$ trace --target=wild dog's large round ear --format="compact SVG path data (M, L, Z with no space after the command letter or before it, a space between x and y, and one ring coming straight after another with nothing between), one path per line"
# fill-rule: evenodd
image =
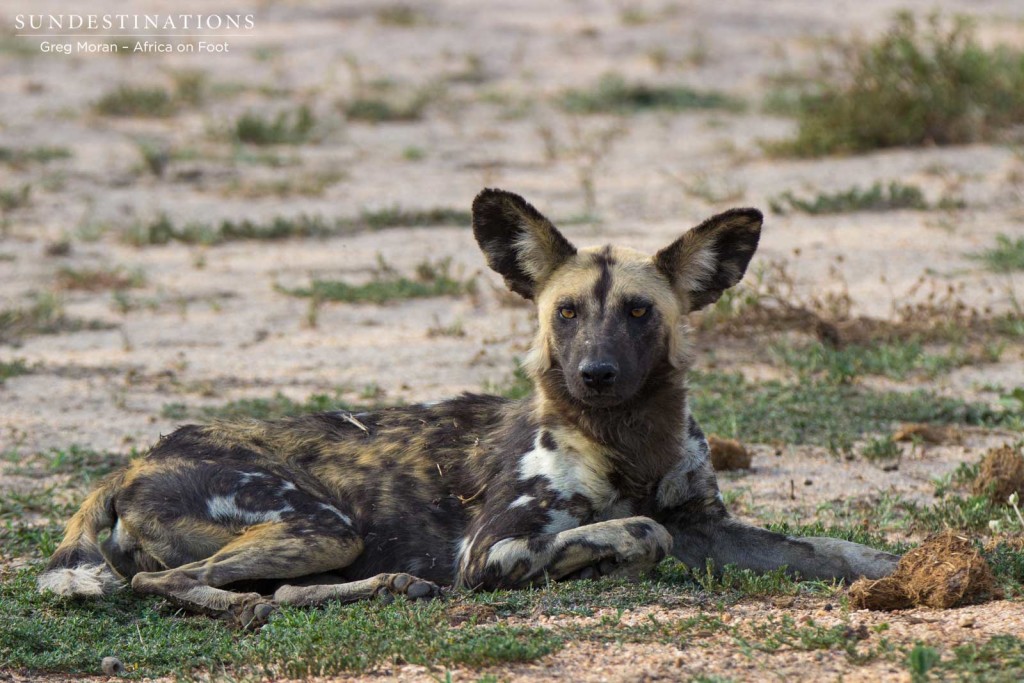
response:
M473 229L475 237L490 267L501 275L510 289L528 299L533 299L546 279L567 259L576 253L576 248L537 210L517 194L496 189L484 189L474 200L472 209Z
M758 244L763 217L759 210L751 208L736 208L711 217L656 254L654 258L655 264L671 281L678 297L688 311L698 310L718 300L724 291L740 282Z

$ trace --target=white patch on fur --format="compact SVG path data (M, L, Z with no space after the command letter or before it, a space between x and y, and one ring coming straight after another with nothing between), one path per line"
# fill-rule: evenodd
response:
M282 513L292 511L291 506L286 505L279 510L256 511L241 509L236 502L236 496L233 494L229 496L214 496L207 501L207 512L212 519L220 521L237 521L247 525L252 525L270 522L280 522L282 518Z
M336 515L339 519L347 525L353 524L351 518L343 513L334 506L326 503L320 503L321 508Z
M509 574L515 565L522 560L527 560L529 567L527 574L531 574L537 558L529 549L527 540L522 538L508 538L495 543L490 549L487 556L487 566L498 565L503 574Z
M517 507L526 506L535 499L534 496L524 494L519 497L515 500L509 505L509 509Z
M478 529L471 540L466 536L460 540L456 554L456 573L460 575L465 573L468 567L471 557L472 548L476 541L482 529Z
M550 487L563 499L569 499L575 494L580 494L588 498L596 509L602 509L610 505L616 494L607 479L587 465L585 461L545 448L541 443L540 432L536 437L534 448L522 457L519 464L519 479L524 480L539 476L547 479Z
M706 245L690 255L690 259L682 266L682 272L678 274L678 286L682 289L689 292L697 292L704 291L717 270L719 258L715 249L710 245Z
M555 509L548 509L549 521L543 528L544 533L556 533L578 527L581 521L578 518L565 510Z
M72 596L95 597L101 596L120 586L121 582L105 564L92 564L75 567L59 568L48 571L37 578L37 591L42 592L52 592L61 596Z

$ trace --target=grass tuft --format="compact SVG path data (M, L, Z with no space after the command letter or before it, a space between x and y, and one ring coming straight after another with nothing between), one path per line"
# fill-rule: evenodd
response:
M243 240L265 240L270 241L294 238L327 237L399 227L466 226L471 223L471 216L467 211L440 207L422 210L408 210L395 206L382 209L365 211L356 217L331 220L316 216L276 217L267 222L223 220L218 224L195 222L177 224L166 214L162 214L148 223L139 223L121 234L125 242L137 246L166 244L174 242L211 245Z
M983 261L989 269L998 272L1006 273L1020 270L1024 270L1024 236L1013 240L1009 235L1001 234L996 237L997 245L973 256Z
M8 343L15 342L27 336L42 334L52 334L60 332L73 332L88 329L107 329L111 326L100 321L84 320L70 317L65 313L63 304L57 296L49 293L37 295L30 306L0 310L0 343Z
M391 301L418 298L446 296L456 296L473 293L476 287L474 279L462 281L451 276L451 259L447 258L436 262L425 261L418 265L415 278L409 278L398 274L384 263L373 280L367 283L357 285L335 280L314 280L309 287L290 288L278 288L291 296L310 297L318 301L339 301L351 303L383 303Z
M845 213L863 211L879 212L904 209L925 210L932 208L925 198L919 187L894 181L885 186L880 181L863 190L859 187L853 187L848 190L831 193L821 192L811 199L802 199L787 191L769 200L769 206L774 213L782 215L790 211L796 211L813 215ZM958 208L963 204L951 199L943 199L938 208Z
M295 145L307 142L310 138L316 124L315 118L308 106L302 106L293 112L282 111L273 120L255 112L247 112L238 118L233 129L233 137L237 142L259 146L289 144Z
M742 102L726 94L710 91L705 92L682 86L661 86L639 83L629 83L619 75L609 74L600 79L594 86L586 90L569 90L561 96L560 103L565 110L573 113L586 114L607 113L628 114L657 109L673 111L719 109L738 111L745 107Z
M112 91L101 97L95 104L95 110L100 114L108 116L125 117L148 117L157 118L168 117L174 114L176 110L175 99L169 91L161 87L137 87L122 84Z
M65 147L49 146L40 146L31 148L0 147L0 163L4 163L17 168L21 168L31 163L48 163L52 161L66 159L72 157L72 152Z
M1008 49L986 50L978 44L970 21L960 17L947 22L935 15L922 25L910 13L900 13L888 31L872 43L859 42L840 46L837 69L824 71L815 83L815 91L803 95L795 104L799 127L795 138L769 146L776 153L807 157L839 153L855 153L896 146L947 145L993 139L1000 131L1024 120L1024 53Z

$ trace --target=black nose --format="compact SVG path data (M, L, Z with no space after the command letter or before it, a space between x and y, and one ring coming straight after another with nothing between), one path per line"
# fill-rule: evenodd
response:
M618 374L618 367L615 363L607 361L594 361L588 362L586 361L580 365L580 373L584 383L588 387L596 389L603 389L611 387L614 384Z

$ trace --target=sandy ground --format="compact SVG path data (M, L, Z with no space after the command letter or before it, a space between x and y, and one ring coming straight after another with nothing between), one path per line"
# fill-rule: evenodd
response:
M118 240L119 232L166 213L177 223L316 215L332 219L386 207L466 209L481 186L497 186L524 194L579 244L615 242L653 251L712 213L736 204L760 206L784 191L808 194L896 180L921 185L932 202L950 193L967 201L967 211L768 217L759 260L786 260L801 294L848 289L856 313L888 317L922 275L939 287L954 286L971 306L1002 311L1024 296L1019 280L987 271L969 255L991 245L997 233L1019 235L1024 208L1024 161L1015 149L996 145L889 151L857 157L805 161L768 158L757 143L792 133L793 121L761 114L757 106L780 74L809 67L829 37L878 33L898 7L930 12L932 4L909 2L644 2L635 16L627 3L593 1L476 3L463 1L417 3L412 27L381 20L391 4L356 2L168 2L132 0L131 12L253 12L256 26L218 55L64 55L35 52L39 40L0 35L0 147L63 146L74 156L46 164L0 165L0 189L31 185L30 203L5 212L0 233L0 308L26 306L39 292L54 292L60 268L119 267L144 274L145 285L125 292L136 305L125 312L110 292L60 291L68 316L106 323L106 329L30 337L0 347L0 360L23 359L37 369L0 385L0 453L28 453L75 444L112 451L145 446L177 424L160 413L165 404L218 405L233 398L339 392L351 401L375 386L384 400L430 400L505 380L533 331L530 309L509 305L464 227L397 229L321 240L131 247ZM819 449L757 447L752 473L724 478L723 488L743 487L742 515L811 519L822 502L871 498L889 492L925 499L933 479L1006 437L973 432L961 444L932 448L905 459L897 474L834 459ZM499 672L512 679L636 680L719 672L749 680L815 674L830 680L844 670L810 655L734 661L713 647L678 648L621 645L595 652L575 646L540 662ZM479 292L471 297L415 300L380 306L327 303L310 327L307 301L283 295L275 287L305 284L313 277L367 280L380 256L404 273L426 258L451 257L456 273L478 278ZM720 89L754 104L747 113L699 112L572 117L550 103L564 88L586 86L611 70L633 79ZM184 70L202 71L210 89L205 101L168 119L109 118L94 113L92 103L118 83L167 85ZM315 144L273 149L280 166L247 162L226 138L231 122L246 111L274 113L306 103L318 118ZM1019 602L891 618L910 638L947 643L1024 628ZM346 121L338 106L366 84L386 77L406 91L428 86L443 92L421 121L383 124ZM1024 385L1024 350L1008 346L997 363L963 368L928 383L949 395L993 396L991 389ZM959 0L942 7L975 16L982 40L1024 46L1024 4ZM17 13L67 12L66 3L13 1L0 8L0 26L10 28ZM750 370L743 347L704 342L720 369ZM139 141L173 151L162 178L146 170ZM586 210L581 175L593 176L600 222L573 221ZM894 671L870 668L846 671L846 680L900 679ZM248 196L268 182L293 184L284 196ZM123 2L89 0L87 12L124 12ZM461 324L465 337L431 336L430 328ZM410 668L381 674L416 680L428 674ZM70 254L50 256L47 247L69 239ZM328 178L321 192L306 197L298 189ZM870 622L889 617L859 613L853 618ZM967 614L976 626L957 627Z

